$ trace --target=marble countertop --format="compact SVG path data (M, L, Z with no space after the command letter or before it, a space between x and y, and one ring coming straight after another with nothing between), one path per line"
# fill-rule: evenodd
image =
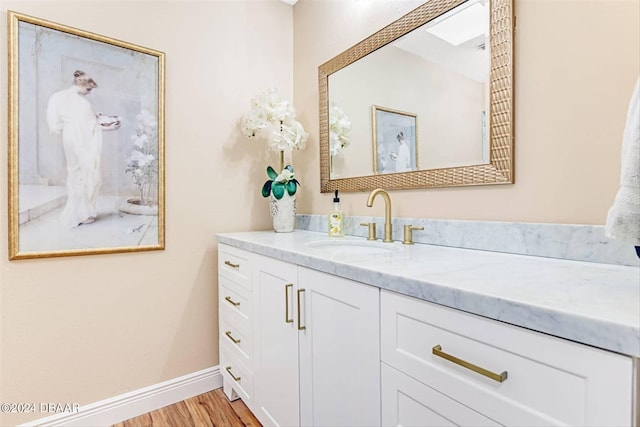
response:
M216 234L219 242L253 252L443 305L574 341L628 355L640 357L640 268L636 267L567 260L420 244L410 246L399 243L377 243L381 248L388 244L391 249L382 253L360 254L355 251L344 250L332 251L325 247L313 247L307 243L331 240L325 233L297 230L291 233L276 233L269 231ZM365 242L361 237L346 237L342 239Z

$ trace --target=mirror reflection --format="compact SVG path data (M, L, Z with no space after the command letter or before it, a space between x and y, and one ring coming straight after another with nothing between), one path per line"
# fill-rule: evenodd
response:
M468 0L369 54L328 75L328 94L330 179L344 178L483 164L489 164L490 147L488 140L489 112L490 52L489 33L490 23L489 0Z
M322 192L343 191L368 191L376 188L407 189L513 183L513 49L513 0L430 0L318 67L320 141L320 186Z

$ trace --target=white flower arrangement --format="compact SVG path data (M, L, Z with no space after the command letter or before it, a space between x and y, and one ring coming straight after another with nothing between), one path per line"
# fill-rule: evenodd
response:
M283 162L283 154L284 150L304 149L309 135L295 118L295 110L291 104L279 97L275 89L268 89L261 92L251 100L252 109L243 117L241 124L242 133L249 138L255 137L261 130L267 128L271 129L270 137L271 147L281 152L281 162ZM300 183L295 179L292 166L281 164L282 173L278 174L271 166L267 166L267 175L269 179L264 183L261 192L264 198L273 195L278 201L282 198L285 191L291 196L295 194Z
M331 156L335 156L341 152L341 150L349 146L350 142L351 123L349 119L341 108L332 103L329 114L329 132L330 152Z
M152 185L158 171L157 122L149 111L143 109L137 116L137 125L136 132L132 137L134 145L129 158L125 172L130 173L139 191L140 200L140 204L149 206L152 202Z
M256 136L259 131L271 126L271 131L270 138L272 147L279 151L305 148L308 134L300 123L295 118L295 110L289 102L280 98L275 89L268 89L259 93L251 102L252 108L244 117L241 124L241 128L244 135L250 138Z

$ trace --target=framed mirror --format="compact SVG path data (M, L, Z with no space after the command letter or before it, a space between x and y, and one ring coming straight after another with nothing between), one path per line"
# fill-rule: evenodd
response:
M319 67L321 192L368 191L379 187L387 189L406 189L514 183L513 154L513 0L430 0Z

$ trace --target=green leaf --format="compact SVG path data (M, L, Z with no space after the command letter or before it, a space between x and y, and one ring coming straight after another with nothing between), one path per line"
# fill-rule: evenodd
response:
M293 179L289 182L294 182L297 186L301 186L301 185L298 180L294 178L295 179Z
M279 200L283 197L285 189L285 185L284 184L279 182L275 182L272 186L272 191L275 198Z
M278 173L270 166L268 166L266 170L267 172L268 177L272 180L274 180L276 177L277 179Z
M286 185L286 189L289 195L292 196L296 193L297 187L295 180L296 179L289 181Z
M261 191L263 197L267 197L270 195L273 181L271 180L269 180L264 183L264 184Z

